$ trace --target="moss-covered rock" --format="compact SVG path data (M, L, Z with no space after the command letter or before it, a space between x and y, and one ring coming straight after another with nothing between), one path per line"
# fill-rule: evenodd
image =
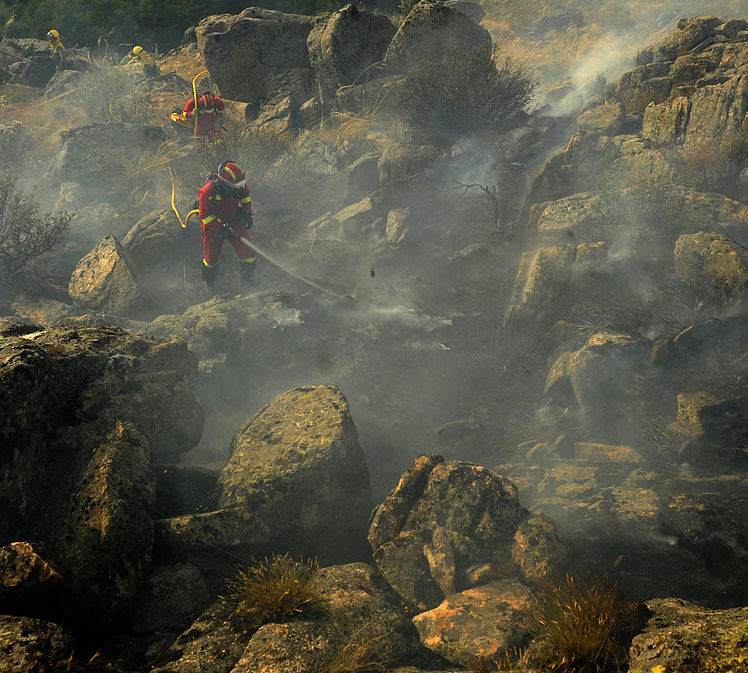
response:
M266 522L271 536L271 547L277 551L290 550L297 554L312 555L324 558L354 558L362 552L370 503L369 479L365 461L345 398L338 389L330 386L304 386L281 394L246 422L237 432L231 444L231 458L221 474L219 507L243 506L250 508L256 518Z
M420 456L393 491L375 511L369 531L369 539L377 566L389 583L413 612L423 612L439 605L445 595L496 579L513 577L532 583L554 572L565 560L565 554L556 537L552 522L546 519L529 523L527 511L520 507L515 486L508 480L485 468L460 462L444 462L440 456Z
M674 598L653 599L646 604L652 614L643 632L634 638L630 651L631 660L628 670L632 673L723 673L748 671L748 608L738 608L726 610L709 610L698 605Z
M702 232L680 236L675 245L675 274L694 291L699 298L712 304L722 306L740 301L748 288L748 270L728 238L715 233Z

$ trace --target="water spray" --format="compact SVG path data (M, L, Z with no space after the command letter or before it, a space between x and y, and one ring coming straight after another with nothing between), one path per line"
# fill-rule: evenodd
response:
M244 237L234 233L234 236L247 247L255 252L266 260L278 268L284 271L295 278L325 294L328 294L339 299L348 300L353 298L351 294L344 295L325 287L310 279L298 273L270 255L260 249L253 243Z

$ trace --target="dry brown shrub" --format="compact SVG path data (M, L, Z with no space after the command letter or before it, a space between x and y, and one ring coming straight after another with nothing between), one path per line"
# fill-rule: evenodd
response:
M535 638L543 641L547 646L546 670L556 673L606 673L619 670L627 664L629 642L632 635L636 612L636 606L622 600L618 583L604 576L589 575L584 578L570 572L562 582L543 586L537 593L538 605L535 623L532 628Z
M307 559L294 560L289 554L271 556L245 570L239 570L238 575L229 582L229 597L237 602L238 614L247 621L252 628L258 628L266 623L284 622L303 616L319 615L326 611L327 602L321 595L314 579L319 568L317 560Z

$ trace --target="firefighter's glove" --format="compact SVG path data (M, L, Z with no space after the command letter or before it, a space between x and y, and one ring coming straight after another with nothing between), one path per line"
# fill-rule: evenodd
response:
M245 211L241 211L241 217L246 229L249 230L253 225L253 217L251 212Z
M229 223L223 222L221 229L221 234L226 238L231 238L235 236L235 232Z

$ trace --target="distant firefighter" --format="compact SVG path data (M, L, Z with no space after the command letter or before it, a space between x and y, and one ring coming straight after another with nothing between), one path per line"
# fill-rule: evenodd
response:
M49 44L52 50L52 57L58 61L58 69L62 64L63 60L64 46L61 41L59 32L55 29L50 29L46 36Z
M240 240L240 236L249 241L248 229L252 227L252 203L245 177L240 167L232 161L226 161L217 170L209 175L205 184L200 190L198 201L202 232L203 254L202 277L208 286L212 288L224 238L229 239L240 261L240 272L243 280L249 280L253 277L255 268L255 251Z
M225 103L221 98L208 92L198 96L197 107L193 98L189 98L182 111L182 116L185 121L190 121L194 126L194 138L210 139L215 143L222 142L224 135L222 124L222 116L225 109ZM192 119L195 114L197 119Z
M136 46L132 48L130 63L131 63L139 59L142 63L145 77L149 79L160 75L160 70L153 55L144 50L142 46Z

